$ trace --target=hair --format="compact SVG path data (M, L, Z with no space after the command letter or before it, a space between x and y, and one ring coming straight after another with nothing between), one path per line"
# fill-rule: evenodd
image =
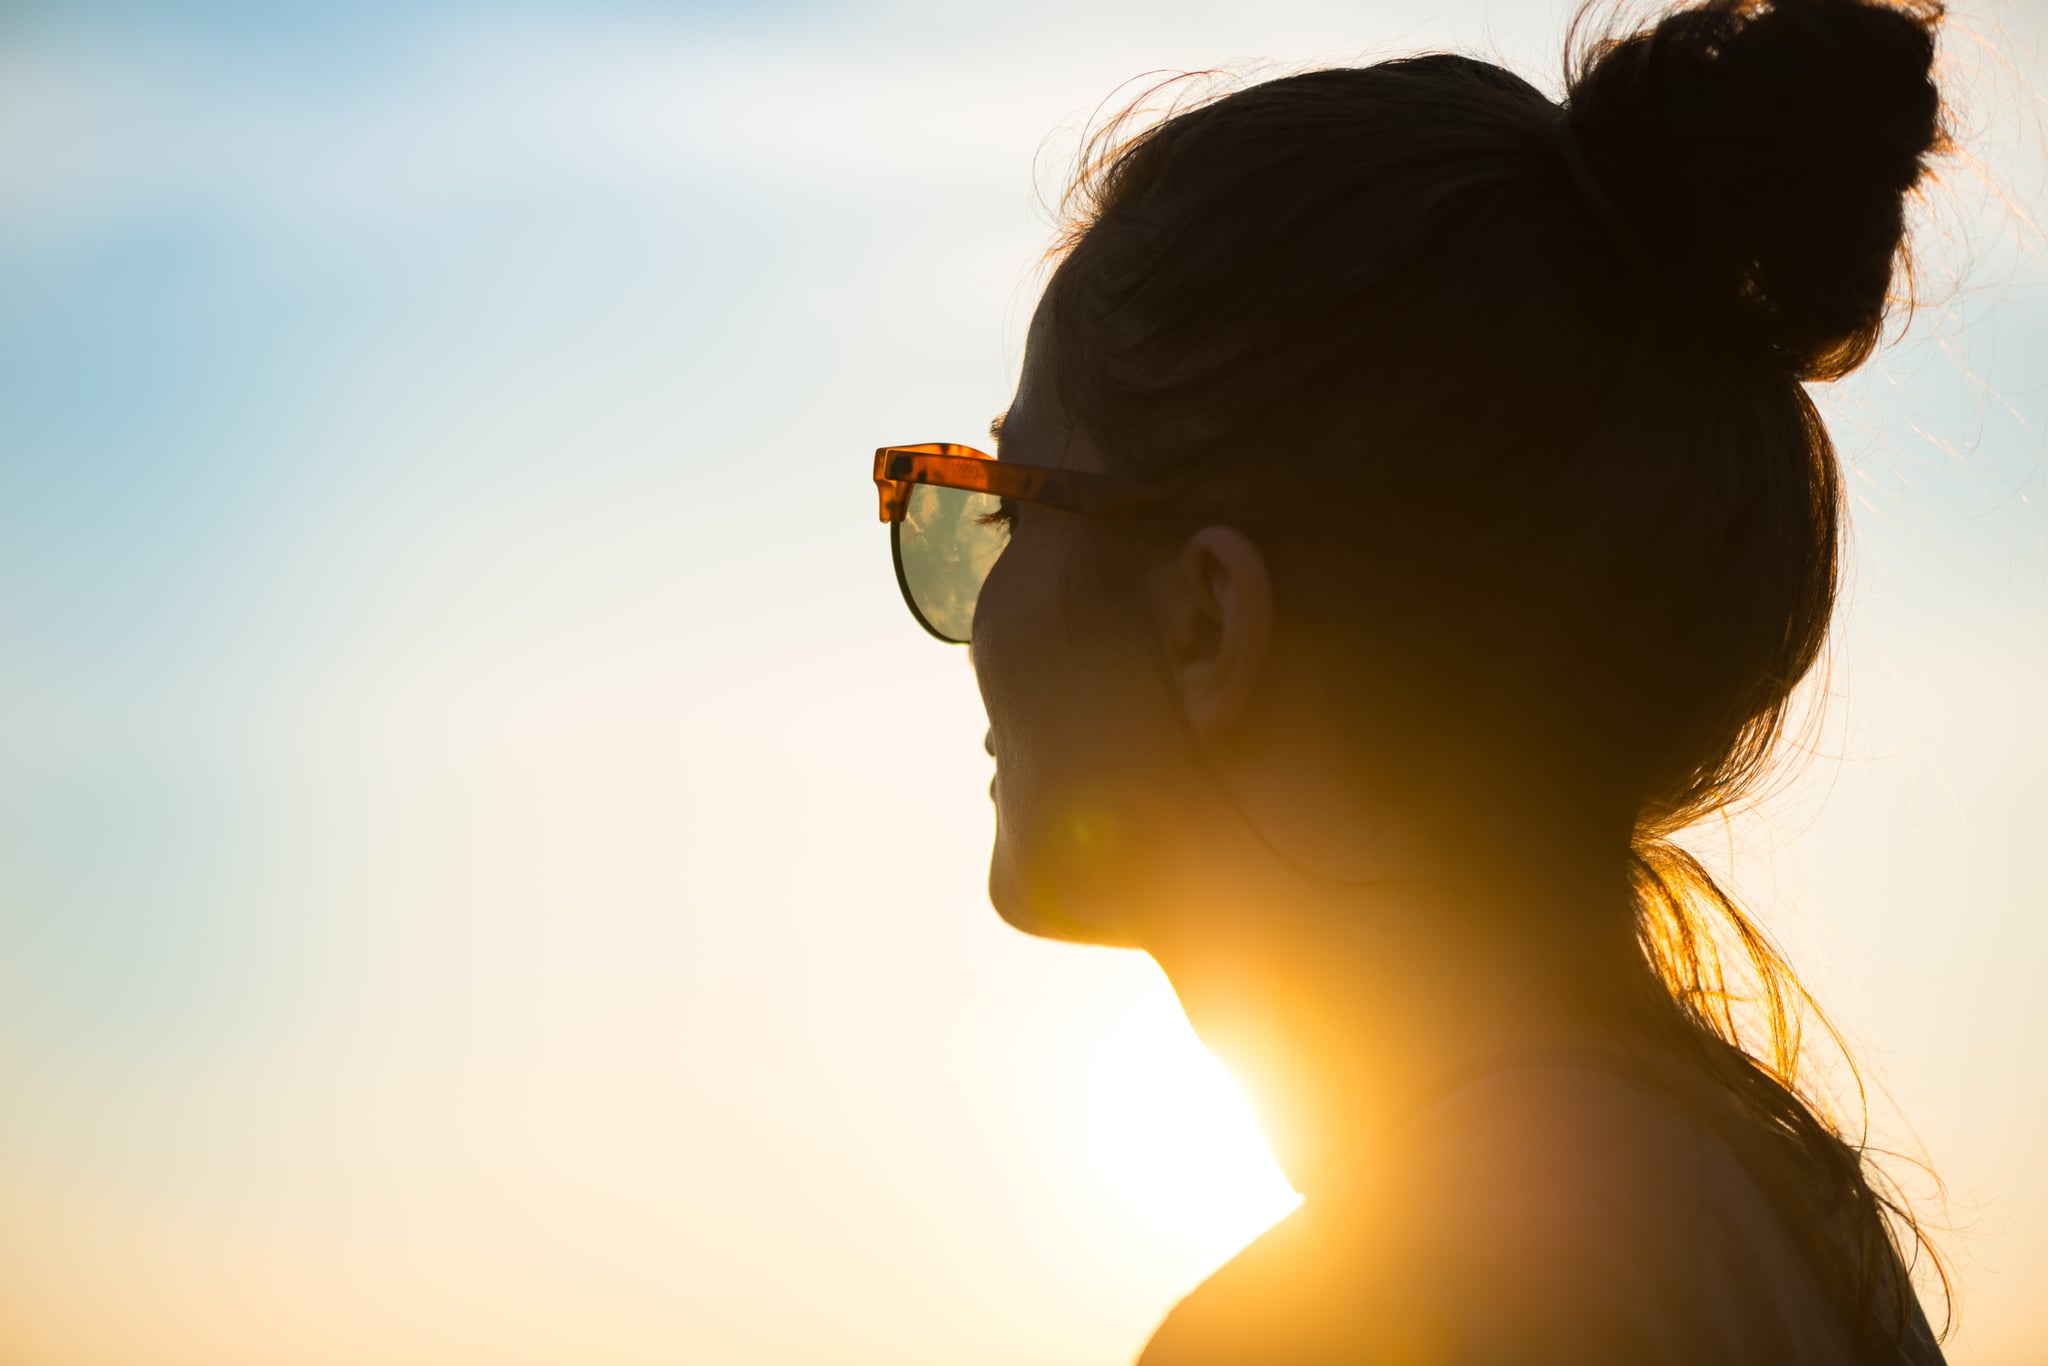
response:
M1903 202L1947 140L1932 68L1941 9L1931 0L1707 0L1633 32L1587 37L1575 21L1562 105L1498 65L1439 53L1269 79L1137 128L1133 110L1090 140L1066 199L1046 297L1048 370L1068 417L1097 441L1112 467L1153 480L1245 528L1270 554L1283 610L1350 640L1340 692L1375 758L1459 811L1475 845L1539 814L1543 836L1589 849L1612 878L1607 940L1626 946L1617 997L1745 1119L1748 1149L1859 1321L1895 1338L1911 1331L1909 1265L1923 1250L1948 1282L1918 1223L1800 1077L1800 1022L1816 1011L1793 969L1717 880L1671 837L1754 787L1784 726L1795 687L1822 657L1836 594L1843 518L1838 459L1804 383L1846 375L1877 346L1904 251ZM1744 1028L1723 951L1749 980L1757 1021Z

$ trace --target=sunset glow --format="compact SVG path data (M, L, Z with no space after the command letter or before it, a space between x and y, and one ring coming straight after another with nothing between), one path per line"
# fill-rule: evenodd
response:
M515 3L0 6L0 1360L6 1366L1122 1366L1179 1296L1296 1204L1235 1081L1203 1050L1150 958L1020 935L990 909L987 726L968 659L915 629L895 585L869 463L883 441L974 438L1010 400L1051 223L1041 201L1103 98L1140 72L1270 58L1288 66L1439 45L1488 52L1548 81L1570 6L1537 1L1045 6ZM1924 309L1903 347L1821 395L1847 462L1856 528L1823 728L1804 776L1699 844L1736 850L1737 883L1872 1065L1873 1140L1927 1158L1947 1181L1964 1320L1952 1366L2035 1366L2048 1356L2048 1084L2045 1080L2048 832L2048 481L2048 252L2006 249L2004 208L1966 185L1927 233L1930 283L1975 251L1982 283ZM2040 146L1995 138L1974 149L2019 203L2043 202ZM2019 48L2048 40L2040 8L1999 12Z

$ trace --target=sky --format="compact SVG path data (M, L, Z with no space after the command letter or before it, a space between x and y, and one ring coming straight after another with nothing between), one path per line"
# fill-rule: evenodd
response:
M1175 1299L1293 1202L1231 1082L1199 1047L1149 959L1026 939L988 910L985 725L965 658L919 633L899 603L868 469L878 444L975 438L1009 399L1062 171L1090 117L1143 72L1225 66L1246 76L1441 46L1495 56L1555 91L1563 0L1047 4L68 3L0 2L0 1163L0 1361L27 1366L445 1363L1123 1363ZM1816 728L1767 800L1696 836L1805 970L1867 1065L1874 1139L1927 1162L1946 1190L1897 1169L1939 1226L1961 1289L1957 1366L2019 1366L2048 1357L2048 1001L2037 966L2048 951L2048 518L2048 267L2042 263L2044 6L1959 3L1948 51L1964 149L1915 219L1922 305L1898 342L1856 377L1816 390L1849 467L1855 542Z

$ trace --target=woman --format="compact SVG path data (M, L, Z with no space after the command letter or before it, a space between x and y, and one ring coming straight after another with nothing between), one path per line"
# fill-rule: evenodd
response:
M1842 504L1834 450L1802 384L1844 375L1874 349L1902 241L1901 203L1943 141L1932 63L1939 12L1841 0L1714 1L1584 49L1561 107L1498 66L1446 54L1280 78L1177 113L1095 155L1081 177L995 460L962 446L885 447L875 465L905 597L928 630L970 644L997 762L992 904L1028 933L1146 949L1164 967L1200 1036L1246 1082L1302 1206L1173 1309L1142 1363L1930 1363L1941 1359L1906 1272L1920 1235L1797 1076L1798 979L1672 834L1720 808L1763 768L1794 688L1822 652L1836 587Z

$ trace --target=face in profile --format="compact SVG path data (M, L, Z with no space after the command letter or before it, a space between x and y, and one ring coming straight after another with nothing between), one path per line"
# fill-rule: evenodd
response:
M970 654L990 723L988 744L997 764L992 790L997 820L989 887L991 902L1007 922L1029 933L1107 945L1136 943L1132 896L1157 832L1173 753L1163 693L1144 646L1146 628L1136 604L1106 601L1096 538L1109 533L1095 520L1036 504L1016 504L1009 543L988 576L974 610ZM1100 471L1099 453L1059 412L1043 373L1042 327L1035 321L1018 392L1002 424L1001 457L1029 463Z

